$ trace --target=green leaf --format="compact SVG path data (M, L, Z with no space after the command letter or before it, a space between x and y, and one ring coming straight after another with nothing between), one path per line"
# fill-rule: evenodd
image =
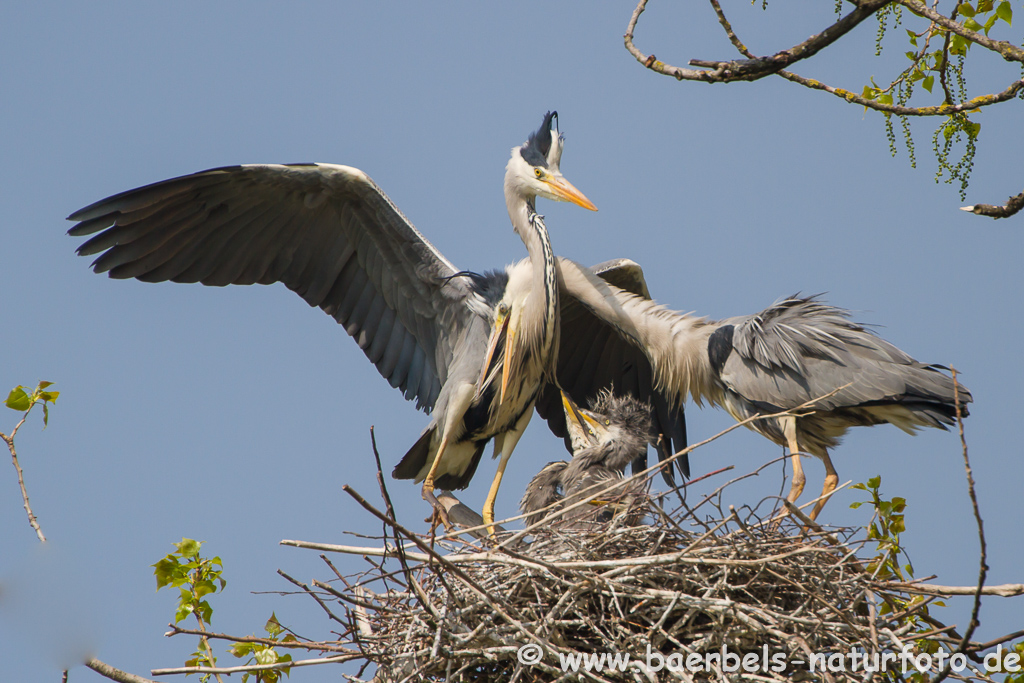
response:
M930 75L925 77L922 83L922 87L930 93L932 92L932 88L934 83L934 75Z
M233 644L229 651L234 656L237 658L242 658L252 653L254 645L253 643L246 643L238 642Z
M211 623L212 615L213 610L207 601L202 601L199 605L200 615L204 622L208 624Z
M857 509L864 503L862 502L855 502L850 504L850 508L853 509Z
M187 618L192 611L191 605L185 604L181 604L178 608L175 613L175 624Z
M174 583L175 578L179 575L178 568L178 561L172 556L169 555L154 565L154 573L157 583L157 590Z
M975 11L973 7L968 2L964 2L958 5L957 10L960 15L967 17L971 17L975 16Z
M911 45L917 47L917 35L914 31L907 29L906 31L908 35L908 39Z
M871 489L878 489L880 485L881 479L880 475L869 479L866 485Z
M19 385L10 391L5 403L11 409L22 412L27 411L31 406L31 399L22 386Z
M996 8L996 16L1005 21L1008 25L1012 25L1012 8L1009 0L1003 0Z
M271 616L265 624L265 631L273 638L280 634L284 630L276 618L276 614L272 612Z
M201 581L194 584L194 589L196 597L202 597L216 592L216 588L212 581Z
M198 556L202 543L194 540L183 537L182 542L174 544L174 545L181 557L193 557Z
M975 32L979 31L982 27L977 21L972 18L967 18L963 23L964 26L970 30Z
M964 129L972 139L977 137L981 127L981 123L969 122L969 121L964 124Z
M982 14L986 13L991 12L994 6L994 0L979 0L977 7L977 12Z
M893 101L892 95L888 93L883 93L878 96L877 100L880 104L887 105L892 105Z

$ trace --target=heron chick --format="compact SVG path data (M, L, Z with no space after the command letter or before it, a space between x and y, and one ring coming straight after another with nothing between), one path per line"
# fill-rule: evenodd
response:
M563 407L574 452L573 460L548 463L529 483L520 504L521 511L528 515L527 524L533 524L557 509L562 509L589 497L598 496L592 503L602 507L596 511L591 507L581 506L566 513L565 518L577 521L610 521L616 501L627 500L643 493L646 486L645 479L623 480L625 467L645 451L649 441L653 438L649 407L631 396L617 396L607 389L599 393L588 410L577 406L566 392L562 392ZM635 513L628 518L629 523L637 523L643 515Z

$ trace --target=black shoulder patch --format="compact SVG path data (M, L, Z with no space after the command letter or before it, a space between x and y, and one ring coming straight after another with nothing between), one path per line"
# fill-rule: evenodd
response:
M711 366L716 376L720 375L725 363L733 349L733 341L734 325L725 325L716 330L708 339L708 355Z

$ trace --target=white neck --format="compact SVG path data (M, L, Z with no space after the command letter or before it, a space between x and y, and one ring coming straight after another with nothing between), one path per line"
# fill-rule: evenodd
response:
M524 309L532 310L533 315L524 314L523 320L542 320L543 332L534 329L535 335L530 338L541 339L540 357L553 359L548 368L554 367L557 335L558 293L555 260L548 233L542 217L535 211L535 197L525 193L516 179L516 175L510 168L505 177L505 194L508 213L514 229L525 245L531 261L532 269L531 295L523 302Z

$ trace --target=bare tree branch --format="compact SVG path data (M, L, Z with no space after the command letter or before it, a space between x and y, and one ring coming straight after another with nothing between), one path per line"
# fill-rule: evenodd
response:
M35 531L38 537L41 542L46 542L46 538L30 506L27 490L24 480L23 471L20 465L15 447L14 438L16 434L26 420L31 409L35 404L33 403L12 431L9 436L0 432L0 437L6 444L12 456L12 462L17 472L17 476L20 489L23 499L23 505L26 511L29 523Z
M978 591L978 586L948 586L931 584L907 582L890 582L881 582L879 586L887 589L919 594L947 596L969 595L974 596ZM983 586L981 593L985 595L990 595L1002 597L1014 597L1024 595L1024 584L1004 584L993 586Z
M979 204L971 206L961 207L961 210L973 213L977 215L989 216L997 219L1011 216L1019 212L1024 206L1024 192L1010 197L1005 205L999 205Z
M998 93L978 96L958 104L945 104L933 106L913 107L883 103L866 98L851 91L836 87L786 71L781 70L776 75L809 88L823 90L839 97L851 103L860 105L887 114L924 117L945 116L966 112L1010 100L1024 88L1024 79L1012 82L1006 89Z
M714 71L686 69L659 62L653 55L644 55L634 46L633 37L636 24L648 1L640 0L630 20L624 38L626 47L637 60L651 70L683 80L695 80L707 82L753 81L777 73L782 69L796 62L810 57L840 38L878 10L893 0L865 0L852 12L821 32L788 49L766 57L752 57L729 27L727 30L730 38L741 52L751 57L747 60L725 61L690 60L690 65L707 67ZM711 0L721 23L725 15L715 0Z
M705 69L684 68L668 64L640 51L634 43L634 34L641 14L645 11L648 0L639 0L630 18L624 37L625 48L646 68L677 79L713 83L752 81L775 75L808 88L825 91L846 101L889 115L924 117L951 117L946 124L947 140L951 131L967 131L971 139L967 153L973 156L973 140L977 131L965 129L966 114L987 106L1008 101L1024 92L1024 78L1012 81L1000 92L980 95L955 104L948 82L950 39L954 35L999 55L1007 61L1024 64L1024 50L1007 41L996 40L969 28L958 20L958 5L946 16L917 0L848 0L856 7L853 11L803 42L769 56L758 57L744 44L725 15L719 0L710 0L718 21L731 43L745 59L729 60L689 59L689 65ZM903 7L932 23L918 36L925 35L925 43L912 58L912 64L885 89L873 88L860 94L788 71L784 68L813 56L847 34L864 20L891 5ZM927 71L938 71L944 98L942 104L931 106L906 106L915 81L924 78ZM962 208L977 215L1002 218L1017 214L1024 206L1024 193L1010 198L1005 206L981 204ZM942 36L941 58L937 65L929 66L926 59L931 36ZM944 153L939 153L940 176L944 168L959 177L959 167L951 168L945 161ZM898 87L900 96L895 104L890 91ZM968 180L964 174L961 196Z
M640 0L631 17L624 39L627 50L648 69L677 79L717 83L758 80L767 76L776 75L809 88L823 90L850 102L888 114L907 116L947 116L980 108L1012 99L1024 88L1024 79L1011 82L1006 89L998 93L978 96L959 104L946 103L936 106L910 107L885 103L787 71L784 67L813 56L845 35L860 23L885 6L896 2L969 40L997 53L1009 61L1024 62L1024 51L1005 41L996 41L965 28L961 24L927 8L914 0L869 0L858 3L855 10L821 32L790 48L766 57L755 57L733 30L717 0L710 0L720 23L733 45L748 59L731 61L691 59L688 64L713 70L699 70L682 68L659 61L653 54L647 56L634 46L633 37L638 19L645 9L648 0Z
M151 679L146 678L120 670L94 658L91 658L85 662L86 666L103 676L119 683L157 683Z
M966 652L973 634L980 624L979 616L981 605L981 598L984 593L986 579L989 568L987 564L987 545L983 522L979 508L963 425L963 417L959 400L959 385L956 368L950 366L953 383L955 415L961 446L969 497L977 527L979 544L979 575L974 594L974 602L969 624L955 651L961 653ZM934 683L940 683L949 676L952 670L952 663L948 663L934 680Z
M155 669L151 672L155 676L179 674L189 675L194 673L203 674L226 674L278 670L343 662L361 658L360 654L347 654L321 658L310 659L263 665L251 665L232 667L187 667ZM147 681L151 683L155 682L135 677L137 681Z

